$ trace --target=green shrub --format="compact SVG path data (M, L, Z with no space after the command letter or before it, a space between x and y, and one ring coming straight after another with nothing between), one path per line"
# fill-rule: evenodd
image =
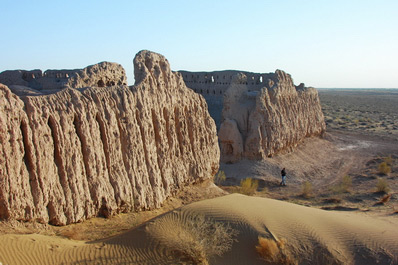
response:
M377 190L377 192L388 193L390 190L389 186L386 180L384 179L379 178L379 179L376 186Z
M240 185L240 193L247 195L253 195L256 191L258 187L258 180L256 180L251 178L247 178L243 180L241 180Z
M221 185L226 179L226 175L224 171L220 170L214 177L214 183L217 185Z
M308 181L307 181L303 183L302 188L302 193L301 195L305 198L310 198L312 195L312 184Z
M387 162L383 161L385 162L380 163L378 167L379 173L386 175L390 173L391 172L391 168L392 167L388 166Z

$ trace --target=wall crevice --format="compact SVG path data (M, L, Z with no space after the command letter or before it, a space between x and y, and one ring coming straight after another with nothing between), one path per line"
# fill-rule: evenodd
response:
M117 127L119 135L119 141L121 149L120 150L121 152L123 165L130 185L133 199L134 201L135 192L135 188L137 185L134 176L131 176L130 171L131 171L128 160L135 158L129 157L129 153L127 144L127 138L122 128L119 117L117 117ZM137 205L136 206L133 200L131 207L133 207L133 209L136 209ZM109 146L108 149L109 151Z
M163 188L167 191L169 190L169 186L167 182L163 173L163 164L159 161L163 160L165 155L161 147L162 140L160 134L160 123L158 119L154 109L151 110L152 114L152 122L154 130L154 138L157 151L156 160L157 158L157 164L159 168L160 173L162 182L163 184Z
M61 153L60 138L56 123L53 117L49 115L48 121L47 123L50 129L53 142L54 162L56 166L58 173L60 186L62 187L63 193L65 199L67 204L71 203L70 202L66 191L69 187L69 181L68 183L67 177L64 166L64 162ZM55 210L52 210L48 211L49 216L49 220L54 222L57 218L58 217L54 216L57 212Z
M145 135L144 129L140 116L138 109L137 109L135 115L136 113L136 118L135 116L139 129L139 131L142 143L144 153L145 165L146 170L148 179L151 186L151 190L153 191L154 189L154 185L153 174L149 159L148 154L147 145L147 141Z
M179 110L176 106L174 109L174 115L176 134L177 137L179 148L181 158L184 157L184 153L183 138L181 130L181 123L179 115Z
M25 121L22 120L20 126L21 133L24 151L24 155L23 159L29 178L29 185L34 205L38 205L38 197L37 199L34 195L36 192L33 191L39 191L39 185L37 181L37 178L33 161L33 157L32 148L29 140L28 133L28 127Z

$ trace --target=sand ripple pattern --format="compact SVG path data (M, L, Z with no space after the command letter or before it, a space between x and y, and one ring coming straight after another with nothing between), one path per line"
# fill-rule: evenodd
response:
M264 264L255 251L255 246L258 241L258 236L277 239L285 239L286 247L294 258L301 264L398 264L398 232L396 220L387 221L359 213L333 212L316 209L265 198L251 197L238 194L234 194L214 199L206 200L185 206L178 210L159 217L170 223L168 227L190 221L190 216L200 214L213 221L229 223L232 227L238 231L231 249L220 257L216 255L209 264ZM39 235L4 235L0 237L0 263L5 264L185 264L170 254L170 250L165 248L160 242L167 239L167 233L161 233L163 239L150 232L155 219L135 229L118 236L93 242L82 242Z

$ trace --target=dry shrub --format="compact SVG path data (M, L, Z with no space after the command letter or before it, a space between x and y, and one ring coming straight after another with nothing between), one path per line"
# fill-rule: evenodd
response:
M220 170L214 177L214 183L218 185L221 185L226 179L226 175L224 171Z
M190 264L209 264L208 260L215 255L220 256L231 248L234 241L237 241L233 238L239 233L235 229L231 228L228 224L217 222L207 219L202 215L189 215L184 218L177 214L173 214L159 219L147 227L147 232L153 236L166 250L181 261Z
M386 180L380 178L377 183L376 187L376 191L380 193L388 193L390 190L389 186Z
M258 180L257 180L250 178L246 178L240 182L240 193L247 195L253 195L256 191L258 187Z
M380 174L386 175L390 173L391 172L391 168L387 163L385 160L384 162L380 163L378 167L378 170Z
M285 243L286 243L284 239L276 241L276 240L264 238L265 237L258 237L258 245L256 246L256 250L259 254L265 261L269 263L274 264L293 265L298 264L296 260L291 257L288 253L285 248Z
M312 184L308 181L306 181L302 186L302 194L301 194L303 197L308 199L309 198L312 196Z
M343 177L340 183L332 188L332 191L336 193L349 193L352 186L352 177L347 175Z

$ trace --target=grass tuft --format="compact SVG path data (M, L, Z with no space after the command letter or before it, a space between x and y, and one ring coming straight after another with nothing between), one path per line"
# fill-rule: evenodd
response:
M240 182L240 185L239 192L246 195L253 195L256 191L258 187L258 180L250 178L246 178Z
M184 218L177 214L158 219L147 227L147 232L155 238L167 251L184 264L200 264L202 265L209 264L209 259L216 255L220 256L231 248L234 241L237 241L233 238L239 233L227 224L213 221L201 215L189 215Z
M391 172L391 168L385 160L384 162L380 163L378 167L378 170L380 174L387 175Z
M352 187L352 177L347 175L345 176L344 176L339 184L333 187L332 186L332 191L336 193L349 193Z
M258 237L258 244L256 248L257 253L267 262L272 264L293 265L298 264L296 260L291 257L285 248L286 242L284 239L276 241L276 240L266 238L262 237Z
M388 193L390 190L389 186L386 180L381 178L380 177L376 185L376 192L383 193Z

